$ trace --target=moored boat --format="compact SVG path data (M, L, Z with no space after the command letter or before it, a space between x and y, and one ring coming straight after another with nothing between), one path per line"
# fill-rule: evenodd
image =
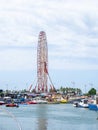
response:
M98 104L89 104L89 109L91 110L98 111Z
M37 103L35 104L47 104L48 103L45 99L38 97L37 97L32 100L35 102Z
M60 104L60 102L58 101L50 101L52 102L48 102L48 104Z
M79 107L88 108L88 100L86 99L82 99L79 103Z
M89 109L91 110L98 111L98 93L97 93L94 100L90 103L89 104Z
M45 104L49 103L45 100L39 99L40 100L36 100L37 104Z
M15 103L10 103L5 105L7 106L5 107L19 107L19 105Z
M60 103L67 103L67 100L63 98L61 98Z
M89 107L88 103L88 99L83 99L79 102L74 102L73 105L74 106L76 107L87 108Z
M79 105L79 102L75 101L74 103L73 101L73 106L76 107L80 106Z
M6 103L4 101L0 101L0 105L4 105Z
M28 101L27 104L36 104L38 103L34 100L30 101Z

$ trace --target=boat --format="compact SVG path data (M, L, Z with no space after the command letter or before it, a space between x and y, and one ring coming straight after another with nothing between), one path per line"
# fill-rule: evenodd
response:
M36 104L47 104L48 102L46 100L40 99L35 101L38 103Z
M67 103L67 100L61 97L60 103Z
M74 108L75 107L79 107L79 103L80 102L76 101L74 102L73 103Z
M79 103L79 107L88 108L88 99L82 99Z
M91 110L98 111L98 93L97 93L94 100L90 103L89 104L89 109Z
M60 102L58 101L48 101L48 104L60 104Z
M6 104L6 107L19 107L19 105L15 103L10 103Z
M50 98L52 97L48 98L47 99L48 104L60 104L60 100L57 98Z
M45 99L40 97L35 97L37 98L33 98L33 101L37 103L35 104L47 104L48 103Z
M79 102L74 102L73 105L74 106L76 107L87 108L89 107L88 103L88 99L81 99L81 101Z
M6 103L4 101L0 101L0 105L4 105Z
M98 104L89 104L89 109L91 110L98 111Z
M30 101L28 101L27 104L36 104L38 103L34 100Z
M59 97L52 97L52 101L55 102L60 103L64 104L62 103L67 103L68 102L65 98L61 97L57 96Z

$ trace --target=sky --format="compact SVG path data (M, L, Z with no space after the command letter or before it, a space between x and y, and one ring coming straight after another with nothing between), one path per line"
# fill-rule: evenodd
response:
M85 92L93 87L98 90L98 78L97 80L98 74L98 0L0 0L0 89L8 89L15 90L28 89L29 87L34 81L37 77L37 52L38 36L41 30L46 32L48 47L48 59L49 73L53 83L56 88L60 88L61 86L66 87L72 87L79 88Z

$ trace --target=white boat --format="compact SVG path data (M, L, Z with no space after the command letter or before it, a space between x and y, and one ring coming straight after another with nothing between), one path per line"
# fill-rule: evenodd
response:
M82 99L79 103L79 107L88 108L89 104L88 106L88 100L86 99Z
M88 100L87 99L83 99L79 102L74 102L73 105L74 106L76 107L87 108L89 107L88 102Z
M40 100L36 100L37 104L45 104L49 103L45 100L39 99Z
M0 101L0 105L2 105L6 103L4 101Z
M47 104L48 102L46 100L39 97L37 97L32 100L34 101L38 104Z
M80 106L79 105L79 103L80 102L77 101L73 102L73 106L76 107Z

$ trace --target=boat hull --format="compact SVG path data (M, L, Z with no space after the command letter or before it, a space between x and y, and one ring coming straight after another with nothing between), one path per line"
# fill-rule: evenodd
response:
M98 105L94 104L89 104L89 109L91 110L98 111Z
M12 104L6 104L6 107L19 107L19 105L17 104L10 103Z
M83 108L88 108L88 100L84 99L79 102L75 102L74 101L73 106Z
M0 101L0 105L4 105L5 103L6 102Z

